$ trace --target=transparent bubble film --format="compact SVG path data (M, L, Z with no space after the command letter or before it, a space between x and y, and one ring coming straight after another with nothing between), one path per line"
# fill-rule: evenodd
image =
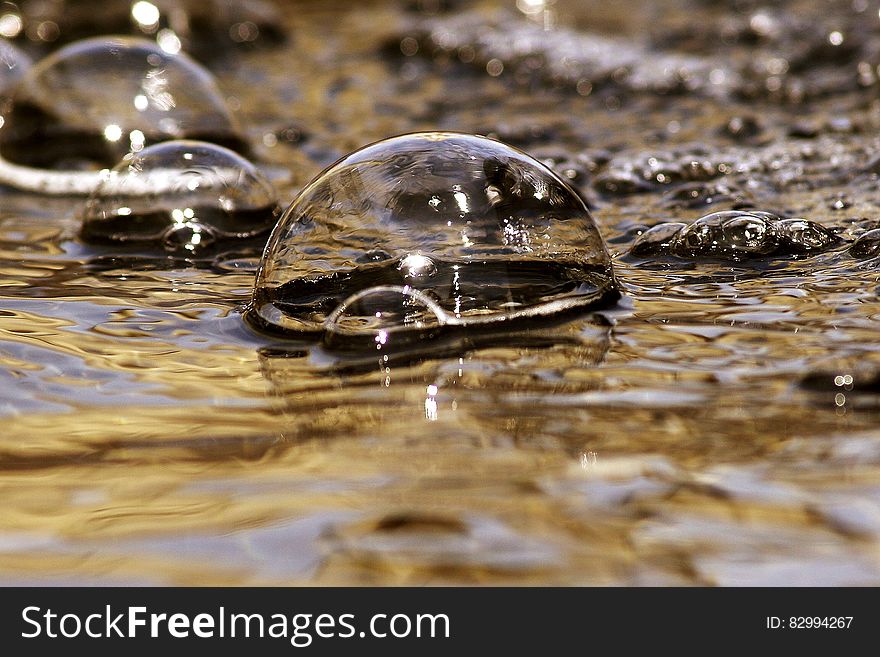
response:
M571 310L596 308L618 299L609 257L594 221L581 197L539 161L509 146L487 138L455 133L416 133L379 141L344 158L316 177L288 207L269 239L256 282L249 318L262 328L280 332L319 334L331 323L335 332L355 333L359 324L368 333L381 311L363 300L386 299L399 287L401 298L431 311L419 313L419 331L434 323L453 328L554 315ZM356 297L357 304L345 300L375 287L383 288L381 294ZM357 319L357 309L370 307L372 317Z
M252 237L269 232L280 214L275 189L255 166L233 151L210 143L181 140L158 144L128 156L109 173L84 205L81 235L85 240L99 243L164 244L167 251L197 254L213 246L218 241Z
M163 141L186 138L211 141L245 153L247 149L210 73L184 54L170 54L154 43L140 38L115 37L83 40L63 48L32 66L11 92L11 100L0 135L0 154L11 162L44 168L70 168L86 165L109 168L127 153Z

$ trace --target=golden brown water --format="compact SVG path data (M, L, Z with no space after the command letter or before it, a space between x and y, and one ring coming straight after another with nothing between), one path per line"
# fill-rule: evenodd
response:
M362 144L405 131L443 129L495 135L548 162L585 193L613 255L624 299L604 317L576 319L516 340L408 365L349 372L333 368L320 350L261 336L246 327L239 312L250 296L254 272L120 258L76 241L78 203L3 192L0 225L0 413L0 581L5 583L190 584L879 584L880 580L880 395L864 383L880 370L878 260L856 260L842 247L808 258L781 257L741 263L633 259L625 255L640 229L665 220L685 221L739 203L810 218L850 238L876 224L880 191L870 164L878 150L877 60L869 59L880 32L875 3L639 2L608 10L608 3L559 1L554 8L557 24L514 65L491 39L479 43L463 29L455 46L435 46L428 32L487 21L500 34L543 28L507 3L456 3L453 13L430 15L402 8L420 3L285 3L291 42L282 48L248 51L213 69L263 160L292 170L292 180L280 190L285 204L320 169ZM563 34L597 39L613 70L605 80L550 72L544 59ZM637 64L681 56L696 81L687 92L669 93L667 74ZM805 375L821 372L819 386L798 385ZM743 117L757 122L756 131L740 130ZM855 380L835 387L835 375Z

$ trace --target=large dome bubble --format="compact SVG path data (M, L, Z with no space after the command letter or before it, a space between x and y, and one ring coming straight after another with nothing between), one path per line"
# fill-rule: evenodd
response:
M231 150L209 143L183 140L160 143L128 156L108 174L85 204L81 234L85 240L98 243L163 244L167 251L184 255L197 255L226 240L247 238L269 233L280 213L274 188L253 164Z
M101 167L111 167L125 154L152 144L173 139L201 139L246 152L246 147L210 73L185 55L165 52L154 43L139 38L116 37L84 40L65 47L34 65L13 90L11 107L0 130L0 154L11 162L46 168L67 168L87 163Z
M599 232L582 198L540 162L509 146L487 138L455 133L417 133L379 141L342 159L315 178L286 210L268 242L258 275L249 317L260 326L269 330L314 333L322 332L328 319L346 298L375 286L393 286L415 289L441 309L445 326L460 326L551 315L573 309L595 307L618 298L610 262ZM347 327L358 323L346 312Z

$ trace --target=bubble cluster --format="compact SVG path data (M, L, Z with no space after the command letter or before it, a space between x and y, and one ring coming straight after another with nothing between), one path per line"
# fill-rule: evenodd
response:
M421 312L422 323L458 327L532 317L544 317L569 310L599 307L618 298L610 261L597 228L582 198L539 161L502 143L482 137L453 133L417 133L380 141L348 155L315 178L285 211L270 239L259 270L249 316L259 327L282 332L319 333L343 320L347 327L360 326L352 314L374 296L358 297L355 306L348 299L374 287L383 289L379 298L398 308L402 303L431 301L430 312ZM363 326L371 331L376 319L371 315ZM401 315L392 311L397 326Z
M145 39L115 37L90 39L71 44L35 64L13 89L11 96L11 109L5 113L3 126L0 130L0 155L12 162L33 167L63 169L112 166L126 154L159 142L175 139L201 139L246 152L247 147L210 73L184 54L171 54Z
M127 157L106 175L103 181L88 200L83 210L81 236L89 242L144 245L161 243L168 252L184 255L196 255L206 252L223 240L242 239L268 233L280 214L275 190L265 177L247 160L230 150L210 143L191 141L170 141L149 147Z
M710 258L741 260L781 255L800 255L820 252L839 243L840 239L833 232L814 222L798 218L784 219L770 213L759 211L722 211L706 215L689 224L674 222L659 224L645 231L632 246L630 253L635 257L674 256L687 259Z

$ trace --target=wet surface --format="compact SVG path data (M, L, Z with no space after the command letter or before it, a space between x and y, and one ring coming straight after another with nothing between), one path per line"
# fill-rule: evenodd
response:
M623 299L602 312L450 343L432 354L345 355L331 343L280 339L251 330L241 312L250 299L260 250L243 243L202 259L79 241L82 200L39 197L4 189L0 224L0 405L5 429L0 436L0 577L4 583L287 584L861 584L880 584L880 472L877 236L878 220L878 8L874 2L637 2L610 9L607 3L562 1L528 15L512 3L280 3L289 40L269 48L232 48L223 65L207 62L262 167L292 172L276 186L283 205L327 165L365 144L407 131L450 130L495 136L541 160L582 193L607 244ZM650 227L733 209L816 222L839 240L826 248L731 258L631 255L632 244Z

